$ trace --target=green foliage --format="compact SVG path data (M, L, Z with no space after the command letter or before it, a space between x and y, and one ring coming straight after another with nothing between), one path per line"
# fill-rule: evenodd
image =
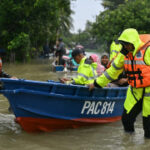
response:
M30 42L29 35L22 32L16 36L13 40L8 43L8 49L10 52L10 54L13 50L14 51L16 52L17 60L24 60L24 61L29 59Z
M66 44L69 48L73 48L74 47L78 44L79 44L83 45L86 50L89 49L96 49L98 48L98 44L96 42L95 37L94 39L92 33L91 35L92 23L89 21L87 21L86 25L86 29L83 31L82 32L79 28L78 33L71 34L73 33L67 32L63 33L64 37L63 35L63 39Z
M139 32L140 33L150 33L150 27L149 29L150 23L150 5L149 0L142 0L144 1L138 0L134 0L136 1L129 1L124 4L118 6L118 8L113 10L106 10L100 14L97 18L95 23L93 23L92 27L92 35L96 37L97 41L102 44L107 43L108 46L112 41L118 37L120 32L127 28L136 28Z
M8 54L9 56L12 51L18 57L14 57L19 60L26 60L27 57L31 57L32 56L29 49L35 48L38 54L39 51L40 53L40 48L44 45L46 41L49 41L49 43L55 43L57 37L65 30L69 30L71 26L71 20L70 16L72 12L70 8L70 0L53 0L55 1L47 0L0 0L0 40L0 46L6 49L8 48L9 50ZM27 48L24 47L26 46ZM21 55L20 57L18 56ZM21 58L23 57L24 59Z
M29 35L28 35L24 33L20 33L19 35L15 37L12 41L9 42L8 46L8 50L19 49L17 48L23 47L24 48L27 44L28 46L29 40Z
M102 3L103 7L107 9L112 10L116 9L119 5L124 3L129 0L102 0Z

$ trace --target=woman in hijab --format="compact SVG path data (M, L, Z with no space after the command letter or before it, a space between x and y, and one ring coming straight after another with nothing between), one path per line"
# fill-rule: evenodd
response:
M93 60L91 61L97 63L97 73L99 77L103 72L104 72L105 68L102 64L101 66L100 60L98 56L99 55L94 54L90 55L89 59Z
M101 58L101 66L102 64L105 68L106 69L107 69L109 62L109 54L107 53L102 53Z

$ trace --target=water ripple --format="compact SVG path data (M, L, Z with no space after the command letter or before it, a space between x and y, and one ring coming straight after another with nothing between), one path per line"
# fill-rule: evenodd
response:
M4 133L12 131L16 133L20 133L21 130L19 125L14 121L15 117L13 114L4 114L0 113L0 133Z

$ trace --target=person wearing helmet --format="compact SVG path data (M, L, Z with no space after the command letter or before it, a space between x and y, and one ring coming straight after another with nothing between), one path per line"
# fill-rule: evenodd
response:
M124 30L118 39L118 40L122 46L122 48L120 52L112 63L110 68L106 70L103 74L94 81L94 84L90 84L89 86L89 90L91 90L95 87L104 87L110 82L118 78L119 74L123 72L124 69L128 79L129 87L128 87L126 99L124 105L124 110L122 116L122 121L124 128L125 131L130 133L134 132L134 125L136 118L142 110L143 122L144 135L146 138L150 138L150 38L143 42L140 38L138 33L136 29L130 28Z

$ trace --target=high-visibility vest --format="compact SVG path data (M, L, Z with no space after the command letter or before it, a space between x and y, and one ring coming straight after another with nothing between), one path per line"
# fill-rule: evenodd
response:
M71 83L80 84L84 84L82 85L89 84L93 83L96 78L98 77L97 74L96 67L97 69L97 64L95 63L90 64L86 64L86 58L84 57L81 61L77 71L78 74L77 77L73 78L73 82Z
M150 35L142 35L143 37L143 41L141 36L140 39L145 43L144 46L141 47L134 57L133 57L132 53L129 53L125 58L124 69L125 67L125 72L128 78L128 83L133 87L137 88L150 86L150 66L146 65L144 61L144 59L145 53L148 48L150 45Z

